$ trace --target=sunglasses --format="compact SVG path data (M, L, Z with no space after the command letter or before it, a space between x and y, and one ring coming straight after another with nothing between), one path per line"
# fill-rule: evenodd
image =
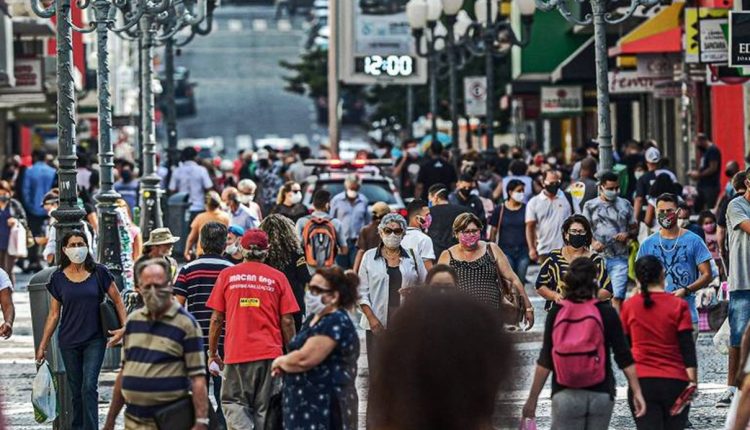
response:
M404 234L404 230L401 228L394 229L388 228L387 227L382 230L386 235L395 234L400 236L400 235Z
M309 285L308 284L307 289L312 295L316 296L328 293L331 293L332 291L331 289L325 288L315 285Z

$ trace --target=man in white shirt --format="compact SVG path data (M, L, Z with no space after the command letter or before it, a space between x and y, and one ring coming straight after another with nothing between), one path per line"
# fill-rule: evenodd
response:
M205 200L206 192L213 188L213 183L206 168L198 164L196 161L198 153L193 147L184 148L181 155L182 162L179 167L174 170L170 179L169 188L170 192L185 192L189 195L188 199L190 204L189 210L191 214L190 218L190 222L200 213L204 211L205 207Z
M573 214L573 208L571 202L561 189L561 176L558 171L550 170L545 173L543 185L545 189L529 201L527 205L525 218L526 228L526 238L529 249L529 256L532 261L537 261L541 264L549 253L556 249L563 247L562 226L565 220Z
M430 213L430 209L426 202L420 199L415 199L407 205L408 228L402 241L402 247L408 251L413 251L417 258L421 258L423 260L425 267L428 271L432 268L435 258L433 244L432 240L424 231L428 230L432 221Z

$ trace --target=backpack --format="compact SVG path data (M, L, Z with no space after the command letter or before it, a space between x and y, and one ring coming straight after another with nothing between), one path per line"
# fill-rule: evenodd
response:
M568 388L583 388L590 387L603 382L606 376L606 354L604 328L601 314L596 305L597 300L593 299L582 303L577 303L567 300L563 300L555 320L552 333L552 357L555 375L558 383Z
M330 267L334 265L336 255L337 235L335 228L331 220L323 217L311 217L303 228L302 237L306 263L311 266L319 268L324 267Z

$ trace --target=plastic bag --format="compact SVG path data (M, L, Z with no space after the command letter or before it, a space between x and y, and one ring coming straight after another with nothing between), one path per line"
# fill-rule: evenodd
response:
M522 418L520 423L519 430L537 430L537 427L535 418Z
M36 422L41 423L52 422L58 415L59 411L59 407L57 399L57 387L48 363L45 360L38 369L32 385L32 403Z
M728 410L727 416L724 427L725 430L733 430L735 426L736 417L741 397L741 393L738 389L734 395L732 401ZM750 430L750 423L746 428L746 430Z
M7 253L11 256L22 259L28 257L27 238L26 228L21 223L17 222L10 230Z
M730 328L728 318L727 318L716 333L713 338L713 342L714 346L718 352L724 355L727 355L729 350L730 334Z

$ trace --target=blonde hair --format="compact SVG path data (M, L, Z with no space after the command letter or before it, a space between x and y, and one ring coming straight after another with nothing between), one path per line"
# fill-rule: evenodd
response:
M279 190L276 201L277 205L282 205L285 199L285 194L291 191L293 186L297 184L295 181L288 181L283 184L283 185Z
M474 213L467 212L460 215L454 220L452 227L454 234L456 234L466 229L470 224L475 224L480 230L484 227L481 221Z

